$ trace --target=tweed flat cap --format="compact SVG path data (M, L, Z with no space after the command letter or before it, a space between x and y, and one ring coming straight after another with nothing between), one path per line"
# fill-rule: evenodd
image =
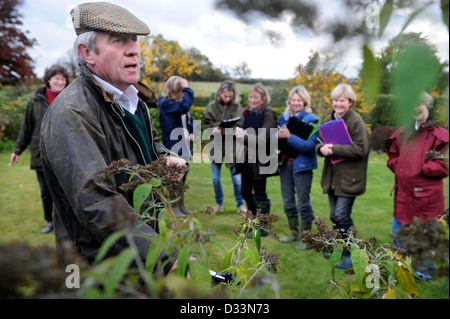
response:
M70 13L76 34L78 35L85 32L92 31L101 31L113 33L141 35L146 35L150 33L148 26L127 10L119 6L106 2L93 2L81 4L72 9Z

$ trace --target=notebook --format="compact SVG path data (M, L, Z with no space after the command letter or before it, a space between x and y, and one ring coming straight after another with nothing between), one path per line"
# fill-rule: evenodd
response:
M249 109L247 109L245 113L244 124L244 129L252 128L256 131L254 132L257 133L259 128L261 127L263 118L263 113L259 112L256 112Z
M295 117L291 117L288 122L287 127L292 135L293 134L305 140L309 138L311 133L313 129L313 126L302 121ZM278 148L281 153L285 154L289 157L295 158L301 153L287 143L287 139L283 138L278 140Z
M221 123L220 122L219 127L226 128L230 128L234 126L240 119L240 117L235 117L237 118L227 119L223 119Z
M319 130L325 144L352 145L352 140L349 133L346 125L343 119L339 119L329 122L328 122L319 126ZM336 163L344 160L343 158L335 157L331 157L331 163Z

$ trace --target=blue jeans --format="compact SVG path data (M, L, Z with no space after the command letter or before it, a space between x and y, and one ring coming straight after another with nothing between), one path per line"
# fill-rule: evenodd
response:
M212 181L215 194L215 200L218 205L223 205L224 201L224 196L223 189L221 183L221 171L222 163L211 163ZM244 205L244 201L241 192L241 178L239 174L235 174L235 167L231 167L230 172L233 184L234 190L234 194L237 205L237 207Z
M281 190L284 208L284 211L287 217L296 217L300 214L303 221L309 222L313 222L314 218L314 213L311 205L310 198L311 187L313 178L313 174L312 170L294 174L293 169L293 162L285 162L280 167L280 178ZM296 192L298 199L298 205L296 199Z
M335 196L333 191L328 194L329 203L330 209L330 219L333 225L333 229L338 229L342 233L346 233L350 227L354 225L352 218L351 219L352 208L356 197L347 197Z

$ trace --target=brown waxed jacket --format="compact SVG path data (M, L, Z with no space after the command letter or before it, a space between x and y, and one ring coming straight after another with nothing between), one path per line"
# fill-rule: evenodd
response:
M329 157L326 157L324 161L321 184L324 194L328 194L333 189L336 196L351 197L362 195L366 189L368 161L371 145L370 134L361 116L350 108L343 117L344 122L345 122L352 141L352 145L333 145L333 156L344 158L346 160L332 164ZM334 110L333 113L325 119L323 123L330 122L333 118ZM322 144L316 144L316 150L319 156L322 156L319 150Z
M132 193L121 190L119 186L128 181L128 175L118 174L112 179L101 178L97 175L99 170L120 159L127 158L133 164L146 164L139 146L127 130L122 119L124 112L114 100L113 95L107 92L88 74L82 74L57 97L42 121L40 147L44 173L56 207L55 235L57 243L65 239L70 239L83 257L89 262L93 261L106 238L118 229L117 218L123 214L133 216ZM140 106L146 120L151 141L152 159L170 153L160 142L145 103L146 99L153 99L152 93L147 87L136 85L139 91ZM146 257L151 240L136 236L135 240L142 258ZM108 255L115 255L128 246L124 240L115 243ZM147 234L150 239L158 234L149 225L142 225L139 230L140 234ZM168 257L161 254L160 259Z

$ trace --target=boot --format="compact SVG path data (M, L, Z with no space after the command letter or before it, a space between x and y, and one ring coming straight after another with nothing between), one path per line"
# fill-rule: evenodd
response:
M298 234L299 236L299 217L297 216L295 217L288 217L288 221L289 229L291 230L291 234L288 236L284 238L280 239L280 242L285 243L289 243L294 241L298 241L299 239Z
M192 214L192 211L185 207L184 200L185 192L182 192L181 196L178 202L179 202L179 206L178 206L180 211L187 216L188 215Z
M301 232L307 231L311 231L312 227L312 222L307 222L302 219L301 224ZM296 250L306 250L306 244L300 239L298 244L295 247Z
M256 215L257 212L256 211L257 207L256 209L256 200L252 197L251 199L247 200L245 200L247 206L247 210L251 211L254 214L252 215Z
M170 204L171 207L174 212L176 217L179 218L185 218L186 216L180 209L180 199L177 200L177 201ZM170 201L174 200L175 199L179 197L175 194L171 193L169 196Z
M352 267L351 254L349 249L347 248L349 247L344 247L343 253L344 259L338 264L334 267L341 269L345 269L350 268Z

